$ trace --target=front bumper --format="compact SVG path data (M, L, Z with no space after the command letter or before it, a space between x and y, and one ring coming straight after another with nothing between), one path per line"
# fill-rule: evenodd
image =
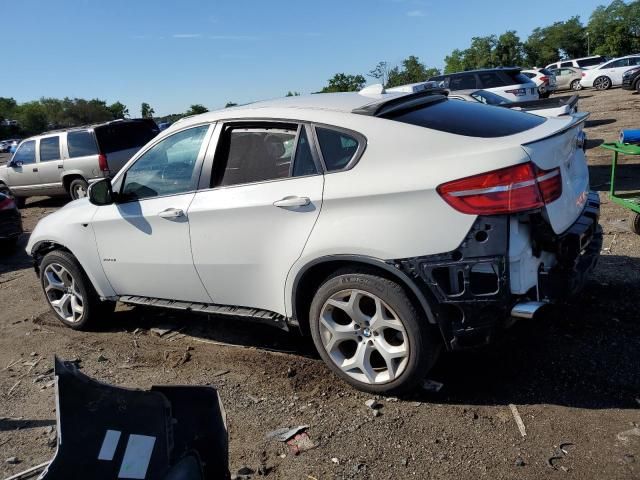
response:
M531 301L550 303L562 301L579 292L596 265L602 245L602 231L598 224L600 204L598 194L591 192L581 215L567 231L560 235L555 234L539 212L531 212L526 220L531 228L532 255L539 257L543 252L552 253L556 261L553 266L546 267L542 263L538 272L537 288L533 288L524 295L512 294L509 273L509 216L478 217L472 228L458 248L454 251L443 254L396 260L391 262L412 279L431 305L435 305L436 319L448 349L455 350L489 343L497 332L512 322L511 311L517 303Z

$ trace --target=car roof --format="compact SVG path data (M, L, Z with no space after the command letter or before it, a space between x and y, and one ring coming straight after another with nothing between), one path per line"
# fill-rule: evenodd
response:
M474 73L479 73L495 71L504 71L509 72L518 71L522 71L522 67L495 67L493 68L489 68L470 70L439 75L434 76L430 78L441 78L449 76L465 74Z

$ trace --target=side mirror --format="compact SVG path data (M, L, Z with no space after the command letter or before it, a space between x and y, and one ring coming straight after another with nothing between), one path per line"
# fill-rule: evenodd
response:
M109 205L114 203L114 195L112 189L111 180L108 178L106 178L91 184L88 189L88 197L90 202L95 205L100 206Z
M13 160L9 162L9 166L12 167L16 168L20 168L23 166L23 162L19 161L13 161Z

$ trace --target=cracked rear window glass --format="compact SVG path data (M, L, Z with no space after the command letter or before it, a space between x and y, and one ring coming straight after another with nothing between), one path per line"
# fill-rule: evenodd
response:
M473 137L492 138L517 134L541 125L547 120L542 117L501 107L489 106L478 103L443 100L412 109L398 111L384 116L383 118L454 134Z

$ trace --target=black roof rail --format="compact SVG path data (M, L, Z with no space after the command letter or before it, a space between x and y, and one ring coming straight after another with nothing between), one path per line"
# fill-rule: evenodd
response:
M370 103L352 110L352 113L356 114L379 117L396 112L434 103L446 100L449 93L448 89L440 88L432 88L413 93L381 100Z

